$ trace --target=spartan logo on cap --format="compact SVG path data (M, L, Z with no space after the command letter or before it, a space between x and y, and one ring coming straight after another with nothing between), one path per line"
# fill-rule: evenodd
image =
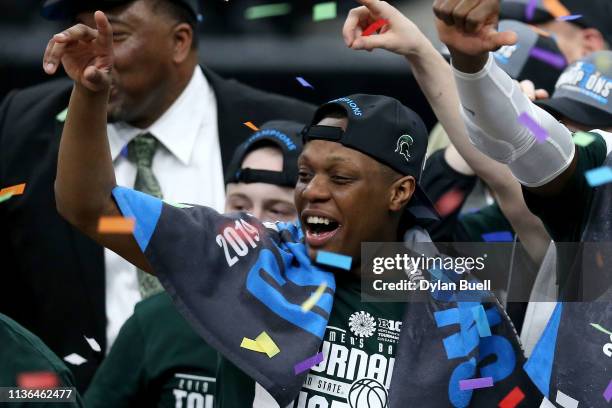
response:
M410 147L415 143L412 137L408 135L403 135L398 138L396 147L395 152L401 154L409 162L411 158L410 151Z

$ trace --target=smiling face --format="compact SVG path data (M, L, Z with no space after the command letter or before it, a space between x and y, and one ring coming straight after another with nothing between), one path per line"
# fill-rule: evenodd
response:
M159 11L162 7L157 6L158 0L136 0L125 5L105 11L113 29L113 47L115 62L112 73L113 80L108 108L109 121L124 121L141 128L149 126L166 111L186 86L197 63L197 58L191 46L193 33L189 24L179 22L168 13ZM86 12L76 15L76 21L95 28L93 12Z
M295 202L305 235L305 239L311 259L315 259L317 249L344 254L353 257L353 266L359 266L361 247L361 242L381 242L396 241L401 212L413 194L415 185L414 178L410 176L402 176L366 155L335 142L314 140L306 144L298 161L299 177L295 192ZM347 118L327 117L317 124L346 128Z

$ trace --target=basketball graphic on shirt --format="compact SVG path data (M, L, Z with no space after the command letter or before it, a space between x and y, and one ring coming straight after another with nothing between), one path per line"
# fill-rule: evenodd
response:
M349 319L349 327L351 331L357 336L364 338L368 338L374 334L376 328L376 324L375 319L368 313L363 311L352 313Z
M388 403L388 397L387 392L383 385L374 379L363 378L356 381L352 384L348 394L348 402L351 408L386 408Z

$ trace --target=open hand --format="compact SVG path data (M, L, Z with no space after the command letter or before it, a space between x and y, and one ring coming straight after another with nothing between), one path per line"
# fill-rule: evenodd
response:
M469 56L478 56L495 50L502 46L515 44L518 36L513 32L498 32L497 27L499 16L499 0L435 0L433 8L436 19L436 24L440 40L446 44L450 49Z
M343 36L347 46L356 50L371 50L377 48L385 49L392 52L406 56L416 52L423 44L429 44L429 40L425 37L414 23L407 18L397 9L385 1L377 0L357 0L363 6L352 9L349 13L343 27ZM389 23L381 28L378 35L362 36L363 31L378 19L385 19Z
M81 84L90 90L96 92L108 89L111 83L111 71L114 64L112 27L104 13L97 10L95 14L96 30L83 24L77 24L62 32L53 36L46 48L43 60L43 70L50 75L54 74L61 63L69 77L77 83Z

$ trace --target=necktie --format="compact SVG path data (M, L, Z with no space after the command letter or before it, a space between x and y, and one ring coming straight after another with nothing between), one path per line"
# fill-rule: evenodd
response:
M137 166L137 171L134 189L161 199L163 197L159 183L152 170L152 163L155 152L160 143L151 133L146 133L136 136L128 145L128 159ZM163 288L157 278L137 268L137 274L140 294L144 299L162 291Z

